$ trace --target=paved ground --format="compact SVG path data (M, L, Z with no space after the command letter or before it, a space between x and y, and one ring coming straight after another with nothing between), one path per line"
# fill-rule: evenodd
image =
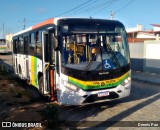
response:
M66 123L69 127L74 124L79 123L79 126L83 126L86 129L93 130L93 129L97 130L98 129L102 130L106 129L113 130L117 129L120 130L128 129L135 130L153 130L159 130L160 128L160 122L153 122L156 121L160 121L160 110L159 112L160 106L160 86L157 82L160 76L159 74L141 73L143 72L132 71L132 87L131 94L129 97L122 99L110 102L107 102L89 105L83 106L74 106L60 106L58 107L59 115L59 119L62 120L66 121ZM11 55L0 55L0 58L5 60L0 60L0 64L4 63L4 62L8 64L8 67L10 67L11 59ZM146 125L150 125L150 123L158 123L159 127L124 127L125 126ZM85 129L81 127L80 127L77 128L81 129ZM39 104L39 100L35 103ZM12 68L8 69L12 71ZM22 85L18 87L23 87L23 85ZM44 107L44 102L42 106ZM33 112L31 108L30 110L32 112ZM82 121L86 121L87 122L82 122ZM114 121L115 122L110 122L110 121ZM118 127L114 126L118 125ZM43 108L38 108L41 109ZM67 122L70 121L72 122ZM73 122L76 121L78 122ZM148 122L143 122L146 121ZM108 124L111 123L110 125ZM93 126L95 127L90 127Z
M153 83L160 84L160 74L154 73L145 72L135 71L132 70L132 79L138 80L141 81Z
M7 54L0 54L0 69L4 69L2 68L6 69L8 70L6 71L10 71L13 72L12 58L12 56L11 52ZM5 68L4 67L5 64Z
M117 121L112 126L112 127L118 123L122 123L118 121L160 121L160 116L159 118L160 110L159 112L160 106L160 86L133 80L132 83L132 88L131 95L127 98L116 101L102 103L85 106L77 107L67 107L61 108L62 114L60 114L61 119L65 119L73 121L77 120L78 121L84 121L82 120L89 121L96 121L94 122L98 124L96 125L92 124L92 122L89 123L94 126L99 127L104 126L110 121ZM153 128L158 130L160 128ZM135 123L133 122L126 122L129 123ZM98 128L101 129L105 129L103 128ZM147 128L150 129L152 128Z

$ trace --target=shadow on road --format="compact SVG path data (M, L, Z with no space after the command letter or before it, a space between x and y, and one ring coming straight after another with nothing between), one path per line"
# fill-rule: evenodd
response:
M140 103L135 106L128 109L122 112L117 115L110 118L99 124L93 127L102 127L106 126L107 122L113 121L117 121L112 124L109 124L111 125L106 127L110 127L117 123L121 120L127 117L133 113L139 110L152 103L160 99L160 93L158 94L156 94L152 97L147 100Z
M99 124L95 126L93 125L95 124L91 122L93 121L86 123L89 124L91 126L98 127L106 127L107 122L111 121L115 121L111 123L110 122L110 126L114 125L118 122L122 120L130 115L135 112L154 102L155 101L160 99L159 89L157 86L152 86L156 88L148 87L143 87L137 86L133 84L132 87L130 96L123 99L121 99L113 101L100 103L96 104L92 104L84 106L61 107L60 109L61 115L61 119L67 121L68 121L69 124L77 120L78 124L82 124L83 127L89 127L84 125L83 124L83 120L84 122L87 117L94 117L106 109L111 108L111 109L123 103L127 103L132 102L138 100L144 99L146 98L148 100L146 100L137 104L130 108L123 110L119 114L109 118L107 120L99 122ZM138 81L133 81L136 82L138 83ZM139 81L141 84L142 82ZM74 123L73 125L75 125Z

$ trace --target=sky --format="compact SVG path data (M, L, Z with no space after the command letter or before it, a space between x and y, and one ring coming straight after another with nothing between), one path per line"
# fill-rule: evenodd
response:
M160 0L0 0L0 38L3 38L5 34L11 33L15 33L22 30L24 25L23 23L24 17L25 19L25 28L29 27L49 18L58 16L67 17L89 17L96 18L111 19L111 13L113 10L114 14L114 15L113 19L121 21L125 26L127 28L132 28L137 26L137 24L141 24L144 30L151 29L154 27L149 24L160 24ZM67 12L69 13L64 13Z

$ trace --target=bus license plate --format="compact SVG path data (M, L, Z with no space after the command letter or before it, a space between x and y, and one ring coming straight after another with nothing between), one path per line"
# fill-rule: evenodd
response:
M109 92L99 92L98 94L98 98L99 97L109 96Z

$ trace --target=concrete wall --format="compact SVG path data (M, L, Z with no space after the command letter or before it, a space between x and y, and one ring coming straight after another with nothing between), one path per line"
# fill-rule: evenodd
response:
M144 57L144 43L129 43L130 52L131 62L131 68L132 70L143 71Z
M149 72L160 73L160 41L145 41L144 44L144 52L145 56L144 54L146 61L145 59L144 66L143 70Z
M143 71L147 72L160 73L160 41L146 41L143 43L129 43L130 52L131 62L131 69L134 70Z

